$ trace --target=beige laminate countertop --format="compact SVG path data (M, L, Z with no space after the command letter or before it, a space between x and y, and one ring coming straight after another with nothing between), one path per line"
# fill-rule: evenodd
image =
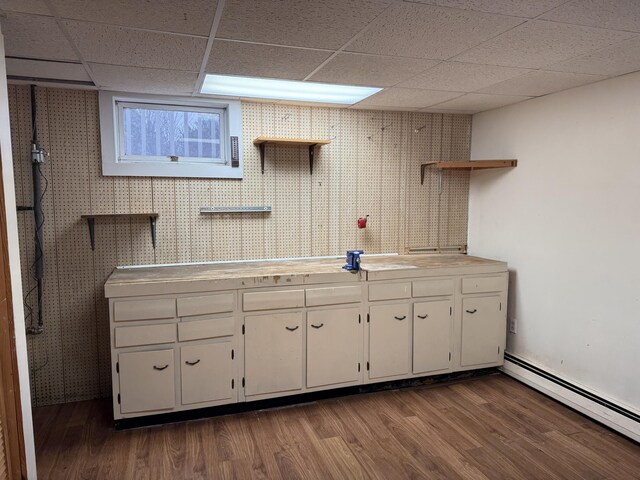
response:
M366 273L368 280L379 280L436 275L451 275L459 273L489 273L507 271L507 266L506 262L459 254L440 255L432 254L424 255L404 255L362 258L361 267Z
M105 296L110 297L118 297L167 293L187 293L201 291L244 288L263 286L279 286L300 285L316 283L343 283L358 282L365 279L374 280L401 278L430 275L445 275L458 273L463 270L467 273L486 273L501 271L506 271L506 263L498 261L458 254L452 255L398 255L367 257L362 257L360 273L353 273L342 269L346 258L313 258L301 260L285 260L167 266L115 269L105 284Z
M367 271L419 269L447 268L458 267L483 266L497 264L506 265L504 262L461 254L442 255L430 254L423 255L397 255L387 256L363 257L361 263L361 268Z

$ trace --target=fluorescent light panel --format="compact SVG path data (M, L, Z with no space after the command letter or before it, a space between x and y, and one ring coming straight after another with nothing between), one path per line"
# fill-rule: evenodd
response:
M207 74L200 92L205 94L240 97L300 101L323 103L354 104L382 90L383 88L342 85L308 82L233 76Z

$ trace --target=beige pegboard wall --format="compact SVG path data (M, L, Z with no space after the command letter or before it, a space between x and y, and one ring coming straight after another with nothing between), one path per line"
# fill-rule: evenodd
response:
M39 141L51 155L43 170L49 183L44 200L45 226L44 335L28 338L33 400L38 406L110 395L108 307L102 291L105 280L116 265L288 257L342 254L349 248L363 248L367 253L404 252L407 248L465 245L467 232L468 172L446 172L440 193L436 171L429 168L424 186L420 182L420 165L428 161L469 159L471 116L358 110L252 103L243 104L244 180L102 177L101 173L97 93L92 91L37 88ZM17 205L31 205L30 124L29 86L10 85L9 94ZM317 149L313 175L310 175L307 148L267 147L264 176L260 170L259 150L252 143L257 136L293 138L306 137L330 139L332 143ZM96 221L96 251L90 249L87 225L79 217L86 213L136 213L157 211L157 249L152 249L147 218ZM19 229L24 292L35 285L29 273L33 258L33 215L29 212L19 212ZM201 206L230 206L235 205L271 205L272 214L200 215ZM356 218L370 214L367 230L356 229ZM36 296L28 300L35 314Z

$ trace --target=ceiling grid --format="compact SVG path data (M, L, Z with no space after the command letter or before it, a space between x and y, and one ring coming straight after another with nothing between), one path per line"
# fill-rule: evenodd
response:
M376 86L385 89L351 108L459 113L475 113L640 70L640 6L635 0L540 0L427 0L287 1L261 0L249 3L239 0L161 2L150 12L145 0L130 0L125 10L117 0L31 0L2 0L0 8L5 15L3 22L9 75L26 78L52 78L112 90L197 96L206 73Z

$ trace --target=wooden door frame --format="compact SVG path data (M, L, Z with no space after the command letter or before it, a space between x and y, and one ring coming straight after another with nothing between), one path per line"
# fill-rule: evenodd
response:
M5 446L9 478L16 479L27 478L27 473L22 414L16 347L9 257L5 198L4 193L4 181L2 173L2 159L0 155L0 277L0 332L0 415L5 431ZM1 300L4 295L7 301Z

